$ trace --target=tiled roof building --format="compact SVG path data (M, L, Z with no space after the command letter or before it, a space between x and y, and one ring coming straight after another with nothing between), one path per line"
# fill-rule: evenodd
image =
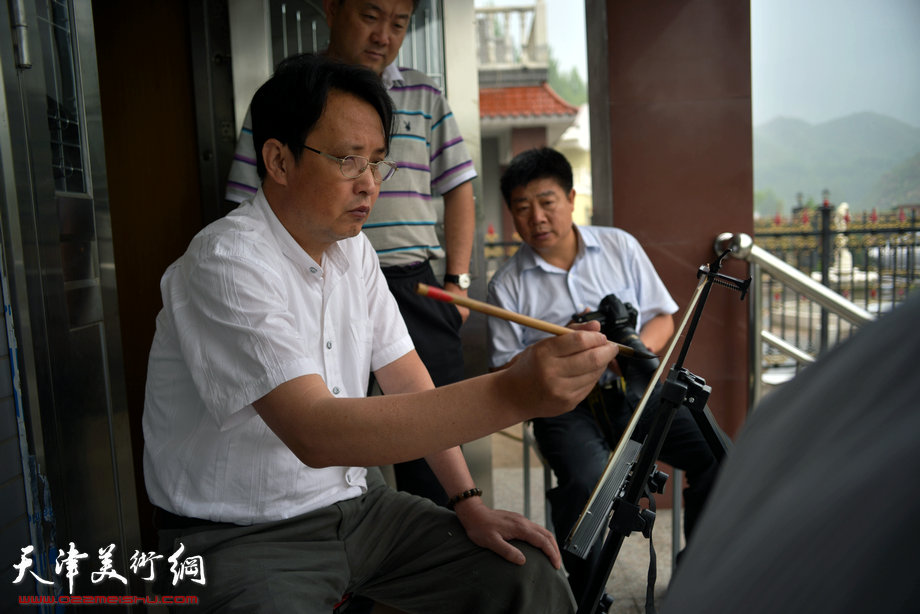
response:
M578 112L578 108L566 102L545 82L536 85L532 85L486 88L480 89L480 116L481 120L524 118L564 118L569 120L573 119Z

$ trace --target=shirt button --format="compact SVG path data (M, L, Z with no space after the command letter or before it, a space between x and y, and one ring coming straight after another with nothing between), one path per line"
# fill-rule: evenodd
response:
M315 274L317 272L317 268L311 266L309 270L310 270L310 272Z
M333 394L337 395L341 392L340 391L339 387L333 387L332 391L333 393Z
M326 346L327 349L331 349L333 344L332 343L331 341L327 341Z

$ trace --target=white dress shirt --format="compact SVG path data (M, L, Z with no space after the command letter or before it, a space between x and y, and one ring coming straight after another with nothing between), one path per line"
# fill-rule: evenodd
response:
M157 329L150 354L143 421L145 479L151 503L180 515L245 525L291 517L357 496L366 490L364 467L311 468L303 464L266 425L250 404L286 381L307 374L319 374L334 396L365 397L370 373L409 352L413 347L395 302L381 273L375 252L363 234L332 244L318 264L298 245L274 215L260 188L254 199L199 232L184 255L171 265L160 281L164 307L157 317Z
M626 231L612 227L574 226L579 238L576 258L568 271L550 264L525 243L495 274L489 284L488 302L512 311L561 325L567 324L575 313L597 310L602 299L609 294L614 294L624 303L631 303L638 311L636 331L641 330L643 323L661 314L673 314L678 308L638 241ZM551 334L497 318L488 318L490 361L491 367L501 367L528 346Z

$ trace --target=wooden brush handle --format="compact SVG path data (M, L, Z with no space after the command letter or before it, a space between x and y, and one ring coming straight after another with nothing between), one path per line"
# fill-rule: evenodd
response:
M442 289L419 283L416 290L418 294L441 301L464 306L472 310L520 324L532 328L556 335L571 333L572 329L508 310L480 301L451 293ZM622 355L632 357L637 355L636 351L631 347L616 343ZM654 357L650 355L640 357Z

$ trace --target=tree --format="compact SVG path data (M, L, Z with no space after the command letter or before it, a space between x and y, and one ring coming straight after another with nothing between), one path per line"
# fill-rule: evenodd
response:
M548 70L548 81L551 88L562 98L574 106L578 106L587 102L587 87L584 80L574 67L567 72L560 73L557 62L550 49L549 53Z
M771 188L766 190L755 190L754 197L754 207L755 213L763 217L770 217L777 213L781 215L784 213L784 201L776 195Z

